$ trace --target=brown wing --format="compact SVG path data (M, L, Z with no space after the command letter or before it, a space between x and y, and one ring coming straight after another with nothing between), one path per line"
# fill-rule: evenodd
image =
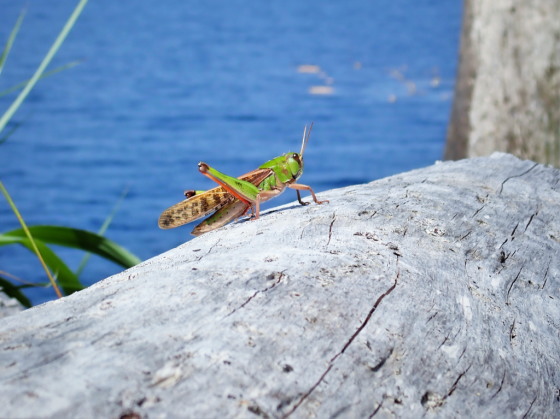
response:
M191 222L207 215L214 211L217 211L236 200L237 199L223 188L220 186L193 196L174 205L163 211L159 218L158 224L161 229L168 229L180 226ZM257 169L239 177L239 179L250 182L257 186L268 176L273 173L271 169Z
M259 168L238 177L240 179L251 183L257 186L269 176L273 173L272 169L268 168Z

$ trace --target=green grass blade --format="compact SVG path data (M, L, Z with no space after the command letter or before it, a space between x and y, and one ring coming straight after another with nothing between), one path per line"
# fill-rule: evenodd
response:
M28 239L30 247L34 252L39 260L49 279L58 297L61 299L62 295L42 256L42 255L31 234L17 207L9 194L3 183L0 180L0 191L4 196L15 215L19 222L22 227L21 232L22 230L23 235Z
M30 80L23 89L0 119L0 132L2 132L9 121L35 85L60 47L87 3L88 0L80 0L78 4L62 29L44 58Z
M24 231L22 236L4 234L0 234L0 245L19 244L32 251L34 250L34 243L41 254L41 255L44 262L55 275L58 283L63 290L65 295L68 295L84 288L72 270L57 256L55 252L46 245L40 238L36 237L33 238L33 243L26 237Z
M49 77L67 69L69 69L81 63L81 60L76 60L63 65L42 74L39 80ZM29 83L31 79L27 79L22 82L15 85L7 89L0 92L0 97L7 95L24 87Z
M28 228L35 239L36 238L46 243L54 244L79 249L96 254L121 266L127 268L134 266L142 261L140 259L116 243L102 236L88 231L68 227L56 226L34 226ZM25 234L22 229L17 229L3 234L3 236L14 237L23 237ZM1 235L0 237L0 246L1 244Z
M0 74L1 74L6 61L21 25L23 21L26 12L25 8L20 14L10 34L3 51L0 57Z
M0 270L0 277L7 277L13 283L18 283L22 284L17 286L20 288L24 288L43 287L48 287L50 283L46 282L32 282L26 281L20 278L5 271Z
M6 141L21 125L21 122L13 124L13 125L5 134L0 137L0 145Z
M28 308L32 305L29 299L20 291L20 287L15 285L10 281L0 276L0 287L3 293L12 298L14 298L21 303L24 307Z
M125 188L110 213L104 221L98 233L100 236L104 236L107 230L119 209L126 196L128 193L128 188ZM79 278L90 258L91 254L89 251L83 257L76 271L76 274Z

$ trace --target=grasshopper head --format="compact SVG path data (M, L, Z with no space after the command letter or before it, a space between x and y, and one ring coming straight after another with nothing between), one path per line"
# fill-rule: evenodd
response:
M287 166L291 176L295 181L300 177L303 172L303 160L302 155L294 152L290 152L285 155Z
M308 131L305 125L304 130L300 153L290 153L286 154L286 160L290 171L294 179L298 179L303 172L303 167L304 165L303 160L303 156L307 143L309 139L310 133L313 126L312 122Z

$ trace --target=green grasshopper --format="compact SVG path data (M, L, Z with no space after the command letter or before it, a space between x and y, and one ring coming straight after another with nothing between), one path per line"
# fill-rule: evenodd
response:
M266 162L257 169L236 178L223 174L201 161L198 166L200 172L220 185L207 191L185 191L186 199L163 211L159 219L158 226L163 229L168 229L184 225L214 212L211 216L195 227L191 234L197 236L221 227L234 220L244 215L251 209L253 219L259 219L260 204L281 194L287 187L296 190L298 200L301 205L310 204L301 200L300 190L308 190L317 204L321 204L329 201L319 201L311 187L306 185L295 183L303 173L303 154L311 132L312 123L308 131L305 126L303 135L302 144L300 153L290 152Z

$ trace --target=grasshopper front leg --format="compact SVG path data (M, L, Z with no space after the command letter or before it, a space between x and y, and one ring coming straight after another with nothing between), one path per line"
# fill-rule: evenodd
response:
M296 190L298 201L301 205L307 205L310 203L308 202L304 202L301 200L300 191L302 190L306 190L310 192L315 203L320 204L325 203L329 203L329 201L327 200L319 201L316 196L314 192L310 186L301 184L297 184L293 183L295 184L289 184L288 187L292 189Z

